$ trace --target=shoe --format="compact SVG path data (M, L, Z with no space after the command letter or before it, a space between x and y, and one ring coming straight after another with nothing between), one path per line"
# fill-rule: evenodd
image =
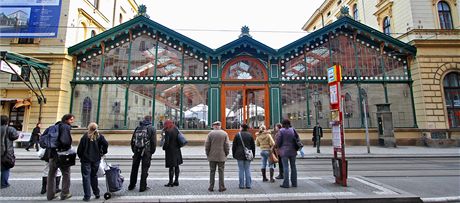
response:
M297 185L292 185L292 187L297 187Z
M210 192L213 192L215 190L212 188L208 188L209 193Z
M72 195L70 192L69 194L63 195L61 193L61 195L60 199L63 200L64 200L68 199L72 197Z
M251 189L251 187L246 187L246 189Z
M173 186L179 186L179 182L175 182L174 181Z
M95 199L100 199L100 195L95 195Z
M280 185L281 188L289 188L289 186Z
M83 198L83 201L88 202L90 201L90 198Z
M29 148L25 148L26 151L30 151Z
M174 186L173 183L168 183L163 186L167 187L173 187Z
M284 176L283 175L279 175L274 178L276 179L284 179Z
M148 187L145 188L143 188L139 190L139 192L143 192L151 189Z
M134 189L135 189L135 185L129 185L128 187L128 191L129 189L130 191Z
M239 187L239 189L245 189L245 187Z
M47 183L47 177L42 177L42 186L40 194L45 194L46 193Z
M223 192L227 190L226 188L221 188L217 191L222 192Z

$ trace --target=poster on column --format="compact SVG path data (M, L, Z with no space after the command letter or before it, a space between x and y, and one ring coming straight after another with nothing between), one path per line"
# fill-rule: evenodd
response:
M333 125L332 128L332 139L333 147L336 148L340 149L342 147L341 138L340 125Z
M57 36L61 11L61 0L0 0L0 38L52 38Z

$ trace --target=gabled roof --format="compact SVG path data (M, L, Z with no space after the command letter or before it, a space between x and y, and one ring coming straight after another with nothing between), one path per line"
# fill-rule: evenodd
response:
M128 21L110 29L95 36L77 44L71 47L69 47L68 52L71 55L73 55L88 48L95 46L99 46L100 43L108 38L112 38L117 34L124 31L127 33L129 29L138 25L145 26L149 27L155 30L165 34L169 37L177 40L189 46L206 54L210 55L214 50L196 41L181 34L143 16L140 15Z
M247 35L243 35L237 39L220 47L214 51L213 56L218 56L226 53L227 52L231 51L241 46L251 46L256 49L266 53L267 54L272 55L276 55L276 50L258 41Z
M278 50L278 56L282 56L287 53L304 46L310 42L318 39L322 40L327 37L328 33L337 31L340 29L344 28L357 30L358 34L365 34L370 36L376 40L383 42L387 45L390 44L399 49L409 53L415 55L416 51L415 47L401 41L383 33L359 22L354 20L349 17L343 17L326 26L299 39L283 47Z
M177 41L195 50L212 57L218 57L227 53L235 51L236 48L249 46L257 50L258 53L269 55L275 58L281 58L290 53L300 51L307 45L316 41L320 41L326 39L330 32L335 33L344 30L354 30L362 37L369 41L373 40L385 44L386 46L390 45L398 50L407 54L415 55L416 51L415 47L396 39L370 27L354 20L349 17L343 17L328 25L293 42L277 50L274 49L258 41L247 35L242 35L237 39L214 50L194 40L164 26L144 16L140 15L126 22L75 45L68 49L69 54L76 55L81 52L85 53L87 49L100 46L101 42L110 38L114 40L118 34L123 33L127 34L130 28L138 26L146 26L156 31L160 32Z

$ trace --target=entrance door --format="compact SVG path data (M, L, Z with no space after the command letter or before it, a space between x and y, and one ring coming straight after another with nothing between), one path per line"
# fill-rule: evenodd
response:
M223 86L222 103L222 127L228 133L231 139L238 132L242 123L246 123L249 127L250 130L253 134L262 125L269 126L269 109L268 90L266 85L258 86L250 86L243 85L239 86Z
M221 115L222 127L229 134L229 138L232 139L239 130L241 124L245 123L249 126L249 130L253 133L258 130L259 126L264 125L269 127L269 107L268 84L268 75L266 66L258 59L248 56L238 56L227 63L223 69L222 76Z

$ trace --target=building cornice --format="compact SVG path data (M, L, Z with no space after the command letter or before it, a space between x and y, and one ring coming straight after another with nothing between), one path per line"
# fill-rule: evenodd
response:
M95 25L100 29L104 31L107 29L95 19L88 13L84 10L82 8L78 8L79 15L81 15L88 19L90 22L91 23Z
M324 11L328 9L335 0L325 0L322 4L314 13L304 25L301 29L307 31L307 28L311 26L314 21L315 23L317 19L321 16Z

